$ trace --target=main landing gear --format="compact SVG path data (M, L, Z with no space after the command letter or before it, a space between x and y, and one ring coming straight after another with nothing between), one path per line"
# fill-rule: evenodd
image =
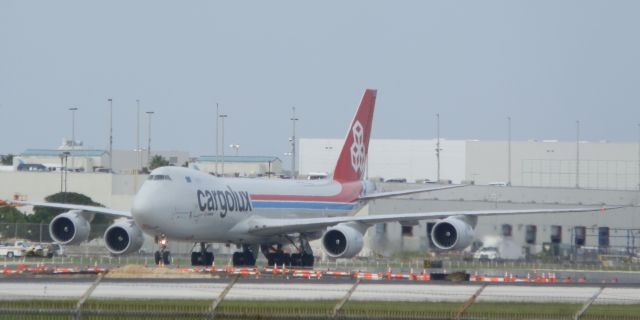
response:
M213 264L214 260L214 256L212 252L210 252L206 251L207 247L205 242L200 242L200 251L198 252L192 252L191 255L191 265L194 266L210 266ZM194 248L195 246L197 244L194 244Z
M154 256L156 265L170 265L171 263L171 256L170 251L166 250L167 248L167 240L164 234L159 237L155 237L156 243L160 245L160 250L156 251L155 250Z
M242 252L234 252L232 260L234 266L255 266L256 262L257 254L257 247L255 246L244 244Z
M304 267L311 268L314 264L314 257L313 252L307 240L301 237L299 247L297 247L299 253L289 254L282 251L282 245L271 246L265 245L261 246L262 253L267 258L269 266L281 266L283 265L293 267Z

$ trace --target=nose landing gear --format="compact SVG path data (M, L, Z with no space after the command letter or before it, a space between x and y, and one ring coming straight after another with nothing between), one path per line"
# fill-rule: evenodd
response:
M156 251L155 250L154 256L156 265L170 265L171 263L171 256L170 251L166 250L167 248L167 241L166 237L163 233L160 237L155 237L156 243L160 245L160 250Z

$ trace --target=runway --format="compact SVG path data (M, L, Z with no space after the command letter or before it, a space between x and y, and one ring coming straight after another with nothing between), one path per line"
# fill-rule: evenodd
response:
M229 283L229 278L217 279L174 279L168 280L104 279L91 295L91 299L192 299L211 300L216 298ZM275 281L271 279L247 279L239 280L226 296L227 300L340 300L354 283L352 279L304 281L300 280L286 281ZM385 282L362 282L353 293L351 300L368 301L465 302L479 289L480 284L454 284L434 282L426 283L383 281ZM582 303L590 298L601 287L589 285L533 285L496 284L487 286L478 298L478 302L527 302ZM79 299L95 281L91 276L82 278L8 278L0 279L0 299L5 300L53 299ZM640 304L640 287L617 285L613 284L606 287L595 302L597 304Z

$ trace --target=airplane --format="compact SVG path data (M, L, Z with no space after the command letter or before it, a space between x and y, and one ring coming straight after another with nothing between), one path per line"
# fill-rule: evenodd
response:
M7 200L12 205L30 205L69 209L53 219L49 226L51 237L58 243L69 245L78 244L88 239L91 220L95 214L104 214L119 218L104 232L105 247L114 255L135 253L143 246L143 232L154 237L160 248L155 253L156 264L170 264L170 253L166 248L167 239L194 242L191 258L192 265L211 265L214 260L213 252L208 251L211 243L235 244L241 250L233 253L233 266L254 266L260 250L270 265L287 265L301 267L313 267L315 258L309 241L320 239L323 250L331 258L352 258L360 252L364 244L363 237L368 228L378 223L397 222L404 224L414 224L422 220L435 221L430 237L434 245L441 250L463 250L474 241L474 231L478 217L495 215L560 213L596 211L603 208L584 208L461 211L388 214L357 216L357 212L369 201L383 198L455 188L463 185L432 186L428 188L385 192L377 192L374 183L364 180L377 90L367 89L351 123L331 180L280 180L218 177L198 170L180 167L161 167L152 171L135 196L130 211L91 206L55 203ZM285 253L283 247L291 245L295 248L293 254ZM200 244L199 252L195 247Z

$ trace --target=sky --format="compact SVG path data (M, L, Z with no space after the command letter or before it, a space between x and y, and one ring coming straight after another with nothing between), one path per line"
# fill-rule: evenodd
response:
M141 101L141 145L147 145L147 111L152 110L152 149L189 151L193 156L215 154L216 102L225 115L225 154L233 153L228 144L240 144L239 155L271 155L285 158L292 129L291 108L296 108L298 138L343 138L365 88L379 89L372 137L380 139L433 139L436 135L436 113L440 113L442 138L449 139L506 140L508 115L512 118L513 140L543 139L576 140L576 120L580 120L581 140L627 142L638 142L640 117L640 18L640 1L514 1L165 1L155 0L69 1L1 0L0 13L0 153L19 153L28 148L57 148L71 133L71 107L77 107L75 136L89 148L108 149L110 97L114 102L114 149L133 149L136 145L136 99Z

